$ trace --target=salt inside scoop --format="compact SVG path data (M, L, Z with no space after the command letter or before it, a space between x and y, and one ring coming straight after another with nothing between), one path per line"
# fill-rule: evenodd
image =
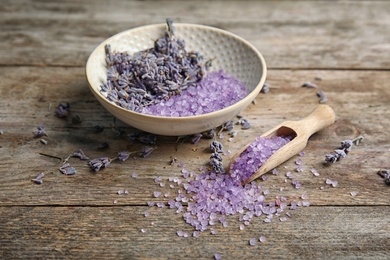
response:
M279 136L267 137L259 136L236 158L230 166L229 170L230 174L233 178L238 179L244 182L256 172L257 172L262 165L278 150L286 144L292 140L293 136Z

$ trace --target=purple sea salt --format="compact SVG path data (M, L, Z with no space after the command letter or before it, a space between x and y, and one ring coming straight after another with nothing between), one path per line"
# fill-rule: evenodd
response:
M241 181L245 181L259 169L265 162L270 156L283 146L288 143L291 139L290 137L282 137L276 136L271 138L263 137L257 137L248 147L232 164L230 168L230 175L235 178Z
M167 100L163 100L156 104L144 107L141 113L152 115L174 117L179 117L199 115L216 111L236 103L247 95L247 90L242 82L230 75L220 70L217 72L211 72L196 86L189 87L179 95L173 96Z
M254 246L256 245L256 238L251 238L249 241L249 245Z

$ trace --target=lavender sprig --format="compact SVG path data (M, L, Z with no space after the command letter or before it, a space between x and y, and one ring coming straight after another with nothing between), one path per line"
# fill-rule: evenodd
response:
M358 145L360 142L364 137L363 135L359 135L358 137L352 140L345 140L341 142L341 146L335 150L331 153L325 155L325 162L328 163L334 163L342 159L343 158L345 158L348 153L352 148L353 145Z

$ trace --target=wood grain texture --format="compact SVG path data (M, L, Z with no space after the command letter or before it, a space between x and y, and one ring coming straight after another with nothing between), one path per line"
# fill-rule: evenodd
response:
M2 230L0 255L4 259L33 257L40 258L92 258L105 259L109 258L132 259L213 259L215 253L221 253L223 259L290 259L294 258L307 259L353 259L360 258L387 259L390 245L388 219L390 207L311 207L295 210L290 221L281 222L275 219L272 223L264 223L261 218L257 218L243 230L239 230L239 226L234 216L229 217L230 225L226 228L216 225L217 234L212 235L208 232L201 233L198 238L192 236L185 238L176 235L177 230L181 230L191 235L192 231L182 220L181 216L172 210L144 207L121 206L115 207L0 207L0 223ZM250 239L266 236L266 242L260 243L252 247L248 245ZM143 216L145 212L149 213L148 217ZM140 232L143 228L145 233Z
M105 39L117 33L131 28L148 24L163 23L167 17L173 18L176 22L204 24L228 30L245 38L260 50L270 68L299 68L390 69L390 52L389 17L388 12L390 5L389 1L207 1L129 1L121 0L107 2L103 0L95 1L45 1L5 0L0 9L0 65L84 66L88 56L97 45Z
M208 147L211 140L205 139L195 145L188 141L176 143L176 137L158 137L155 151L147 158L136 158L122 163L114 162L109 168L93 173L86 163L75 158L70 159L70 163L79 171L75 176L65 176L59 173L60 160L41 155L43 153L64 158L80 148L91 158L104 156L115 157L119 151L139 151L144 144L127 142L126 136L118 136L112 131L113 117L97 102L89 91L82 68L52 68L19 67L2 69L0 76L4 79L0 84L3 98L0 102L3 109L0 113L3 135L1 135L3 160L0 167L3 179L0 184L2 205L111 205L117 197L116 191L125 187L131 191L131 195L120 199L118 203L126 205L144 205L152 199L152 193L157 187L153 179L160 175L165 179L181 176L180 167L169 165L171 157L176 157L189 170L197 172L200 166L207 166L210 153ZM311 70L307 71L271 70L267 77L272 91L258 96L256 105L250 105L242 114L252 123L252 128L244 131L237 126L238 134L234 141L229 142L227 132L225 138L220 140L231 154L224 156L226 165L235 152L259 135L286 120L298 120L304 117L318 105L319 100L315 93L319 88L327 93L330 106L335 110L337 120L334 124L311 137L302 159L305 172L293 174L302 182L303 188L296 191L289 181L285 182L287 171L295 171L297 155L279 167L280 176L271 176L265 184L276 196L281 188L286 196L297 197L306 192L314 205L389 205L390 201L383 180L375 173L382 168L390 168L389 157L388 131L390 122L382 119L390 117L389 107L390 91L384 84L390 80L390 73L386 71L337 71ZM367 136L360 145L353 148L352 152L342 161L329 166L323 165L324 156L338 147L341 140L354 138L364 132ZM71 104L71 114L68 119L57 118L54 114L55 107L64 100ZM39 142L39 138L33 138L33 132L39 124L44 124L48 134L46 146ZM321 76L322 81L316 81L317 89L302 88L301 83ZM47 173L43 185L36 186L30 181L41 172ZM339 187L332 188L324 183L326 178L339 181ZM135 130L118 121L116 125L129 134ZM79 124L72 123L71 116L80 115L84 120ZM109 142L109 149L102 151L95 149L103 142ZM94 125L104 126L105 130L99 134L94 133ZM322 176L316 177L309 171L314 167ZM140 179L130 178L133 172L140 174ZM360 195L353 197L349 194L354 190ZM12 86L12 91L7 91L7 86ZM22 191L25 196L19 196Z

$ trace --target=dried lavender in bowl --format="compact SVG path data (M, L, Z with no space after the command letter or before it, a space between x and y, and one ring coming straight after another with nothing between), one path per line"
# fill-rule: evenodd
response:
M160 116L178 117L198 115L212 112L231 105L244 98L247 94L247 90L243 84L235 78L222 71L205 73L211 65L210 61L203 62L203 57L198 51L186 51L184 41L174 36L175 29L172 20L167 19L167 29L164 36L156 40L153 47L130 55L125 52L113 52L110 45L105 45L106 61L108 67L107 82L101 85L101 92L105 94L108 100L123 108L136 112Z

